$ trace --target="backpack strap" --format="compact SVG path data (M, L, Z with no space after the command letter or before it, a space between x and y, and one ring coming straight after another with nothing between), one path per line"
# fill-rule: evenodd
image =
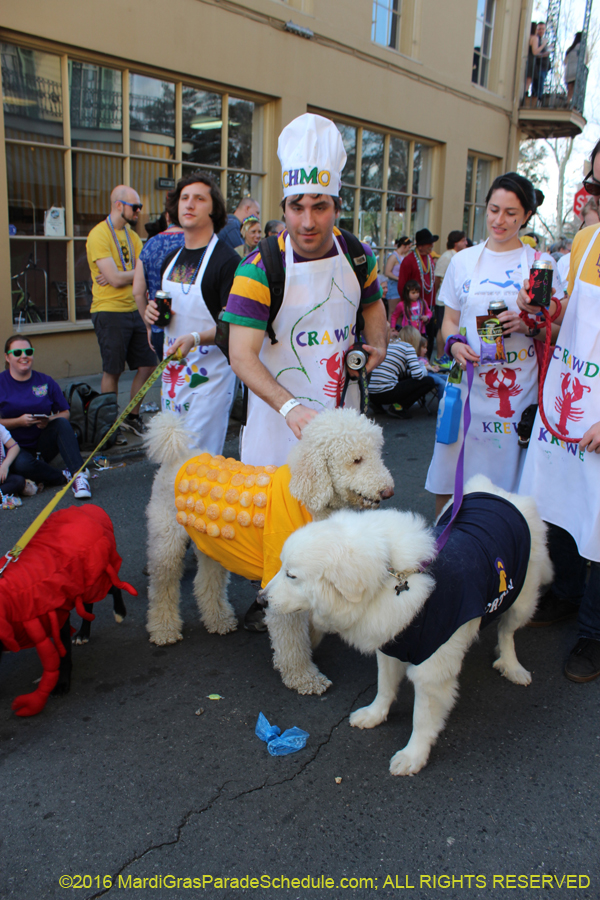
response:
M339 230L346 243L350 256L350 261L358 281L362 293L368 277L368 264L365 249L358 237L351 232L341 229ZM364 320L362 312L362 303L360 303L357 311L356 336L358 341L364 328Z
M266 329L272 344L278 343L272 324L282 304L285 286L285 269L280 249L278 236L273 235L260 240L258 247L266 272L270 293L270 302L269 315Z

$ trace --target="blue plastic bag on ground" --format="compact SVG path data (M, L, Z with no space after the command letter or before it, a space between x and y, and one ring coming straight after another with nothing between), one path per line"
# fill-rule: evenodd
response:
M267 743L267 748L271 756L281 756L290 754L302 749L305 747L310 734L294 726L286 730L282 735L280 728L274 725L272 727L262 712L260 712L256 723L255 732L256 736L261 740Z

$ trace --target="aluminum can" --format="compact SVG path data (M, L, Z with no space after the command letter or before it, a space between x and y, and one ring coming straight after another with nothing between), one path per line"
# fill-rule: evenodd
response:
M529 283L530 281L529 295L531 300L531 304L535 306L549 308L552 297L552 290L553 268L551 263L546 261L535 261L530 270Z
M508 311L508 308L504 300L500 299L498 300L493 300L489 302L488 311L488 315L489 315L495 318L501 313ZM503 334L504 339L510 338L510 333L508 334ZM502 331L502 328L500 328L497 336L500 336L500 331Z
M367 364L368 356L363 350L358 347L353 347L346 353L345 362L347 369L354 371L359 371Z
M162 291L157 291L154 299L157 306L158 307L159 317L155 324L160 328L165 328L169 323L172 316L171 301L172 299L170 294L161 290Z

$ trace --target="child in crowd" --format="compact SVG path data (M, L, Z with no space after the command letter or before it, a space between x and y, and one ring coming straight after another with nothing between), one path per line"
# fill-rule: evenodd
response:
M22 476L17 474L11 474L9 470L12 463L18 455L20 450L19 446L5 427L0 424L0 492L4 495L22 495L31 496L37 492L37 486Z
M415 327L421 334L425 334L426 330L426 324L433 314L421 296L421 287L417 281L413 280L408 280L405 285L402 294L402 301L397 305L391 318L391 328ZM397 323L402 316L400 327Z

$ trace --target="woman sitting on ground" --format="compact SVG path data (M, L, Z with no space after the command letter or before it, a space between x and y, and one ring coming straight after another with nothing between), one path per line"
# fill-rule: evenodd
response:
M50 377L34 370L32 366L34 351L30 340L22 335L13 335L5 343L5 371L0 374L0 424L10 431L12 437L20 447L20 452L10 467L10 473L47 485L64 485L71 477L71 473L79 470L83 463L76 436L69 422L69 406L58 384ZM92 497L87 472L77 476L72 487L75 498L86 499ZM67 467L60 471L49 464L59 453Z

